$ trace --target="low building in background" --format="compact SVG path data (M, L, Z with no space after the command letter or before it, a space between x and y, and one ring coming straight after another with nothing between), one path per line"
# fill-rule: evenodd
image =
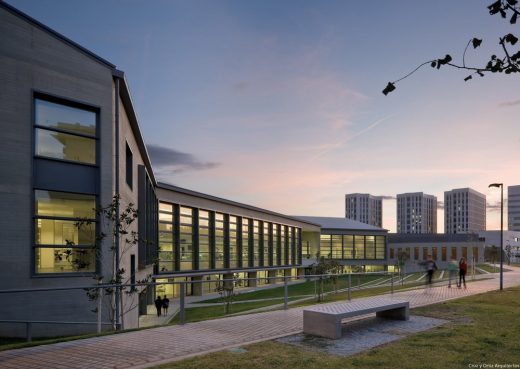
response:
M503 242L504 262L520 262L520 231L503 231ZM501 243L500 230L491 230L487 231L480 231L479 236L484 242L486 249L486 259L491 262L493 261L498 262L500 259L500 255L499 251Z
M388 234L388 250L389 248L388 263L391 271L398 265L398 259L400 252L408 256L404 258L404 270L407 272L424 271L423 263L430 255L441 270L445 269L449 261L453 259L459 261L462 256L468 261L468 265L479 264L484 262L484 253L485 241L477 234Z

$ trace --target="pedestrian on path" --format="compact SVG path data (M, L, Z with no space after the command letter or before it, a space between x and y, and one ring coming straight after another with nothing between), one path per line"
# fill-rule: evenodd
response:
M455 281L456 282L458 286L458 284L456 280L456 274L458 267L457 261L453 258L452 258L448 265L449 280L448 287L449 288L451 288L453 278Z
M167 316L166 315L168 314L169 300L166 295L165 295L163 299L162 300L163 315Z
M463 282L464 288L466 288L466 283L465 278L467 271L467 266L466 259L463 257L462 257L459 262L459 277L458 288L461 288Z
M424 265L425 265L426 270L427 274L427 287L431 287L434 273L438 268L436 262L432 259L431 255L429 255Z
M159 317L161 316L161 312L163 305L163 301L159 295L155 301L155 305L157 312L157 316Z

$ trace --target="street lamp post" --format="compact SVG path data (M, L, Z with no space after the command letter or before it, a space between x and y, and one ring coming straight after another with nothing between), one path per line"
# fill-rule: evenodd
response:
M488 188L495 187L500 187L501 191L501 216L500 237L500 289L502 292L503 288L503 183L493 183L488 186Z

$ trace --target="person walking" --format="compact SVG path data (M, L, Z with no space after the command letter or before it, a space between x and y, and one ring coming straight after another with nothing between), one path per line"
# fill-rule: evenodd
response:
M466 283L465 278L467 271L467 266L466 259L463 257L462 257L459 262L459 278L458 287L461 288L463 282L464 288L466 288Z
M163 315L167 316L166 315L168 314L169 300L166 295L165 295L163 299L162 300Z
M425 263L425 267L427 272L427 287L431 287L434 273L438 268L436 262L432 259L431 255L429 255Z
M161 312L163 305L163 301L159 295L156 300L153 302L155 302L155 306L157 311L157 316L159 317L161 316Z
M449 288L451 288L453 278L454 280L455 278L455 284L456 282L458 287L458 284L456 280L456 274L458 267L457 261L453 258L452 258L448 265L449 280L448 287Z

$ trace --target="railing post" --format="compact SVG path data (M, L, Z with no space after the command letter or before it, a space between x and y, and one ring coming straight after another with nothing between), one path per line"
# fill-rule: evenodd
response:
M180 309L179 316L180 324L183 325L185 324L185 282L180 282Z
M101 320L102 314L101 316L102 300L103 294L101 288L98 288L98 292L97 311L97 332L98 334L101 333Z
M284 278L284 310L287 310L288 308L288 278L286 275Z
M32 323L30 322L26 322L26 338L27 342L32 342Z
M352 298L351 295L351 273L349 273L348 278L348 299L350 302Z

